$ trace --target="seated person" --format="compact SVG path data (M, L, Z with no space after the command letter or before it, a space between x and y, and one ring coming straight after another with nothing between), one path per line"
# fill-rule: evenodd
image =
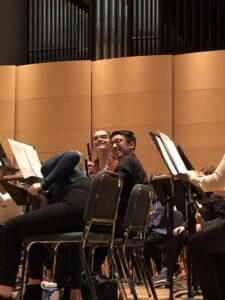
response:
M151 268L150 259L153 259L159 275L155 277L154 282L161 280L167 280L167 272L168 260L170 257L167 252L166 247L168 241L167 228L167 223L166 212L165 205L164 207L156 196L150 205L150 221L144 247L144 251L143 251L147 265ZM183 244L183 240L179 237L174 244L174 273L177 274L180 272L180 267L177 261L181 251ZM163 250L162 246L165 246L165 252L163 256Z
M92 138L92 149L95 155L96 155L96 159L93 162L89 161L88 164L88 169L89 177L92 178L98 171L103 170L107 170L113 172L117 166L118 162L114 159L112 157L111 151L110 134L108 131L104 130L99 130L95 132L94 131Z
M71 231L82 231L84 228L83 215L90 188L90 180L81 172L75 169L80 159L80 155L75 151L69 151L51 158L44 163L41 169L43 176L43 181L32 185L29 191L32 195L36 195L43 190L48 190L48 205L42 207L25 214L18 216L6 222L5 226L0 228L0 300L8 299L12 299L12 291L15 285L21 254L23 242L28 236L35 234L60 233ZM36 272L36 277L29 279L29 284L37 287L30 290L30 294L26 295L28 300L40 300L41 296L40 282L42 279L42 273ZM75 294L74 299L82 300L80 293L81 276L79 267L80 263L80 258L76 255L77 263L77 267L72 271L78 272L76 286L74 286L73 294ZM39 251L32 259L35 265L34 270L41 270L43 262L39 257ZM30 259L32 258L32 247L31 246Z

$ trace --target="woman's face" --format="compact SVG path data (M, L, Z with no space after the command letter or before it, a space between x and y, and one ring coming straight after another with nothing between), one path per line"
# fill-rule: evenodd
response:
M96 152L100 150L110 150L110 138L109 134L105 131L103 130L99 130L101 131L96 131L93 135L92 139L93 147Z

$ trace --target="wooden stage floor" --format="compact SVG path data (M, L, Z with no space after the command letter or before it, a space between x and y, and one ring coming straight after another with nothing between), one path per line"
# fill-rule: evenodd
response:
M179 278L177 281L177 278L174 282L174 292L171 299L171 296L169 299L169 292L170 294L169 288L165 288L165 284L160 287L156 288L156 292L159 300L164 299L164 300L167 299L171 300L174 299L174 300L181 299L186 299L203 300L203 297L200 295L196 295L192 298L188 298L187 295L187 285L186 280ZM143 285L141 285L136 288L138 295L139 300L145 300L154 299L151 297L152 298L148 298L146 291ZM128 299L133 299L128 290L128 288L126 288Z

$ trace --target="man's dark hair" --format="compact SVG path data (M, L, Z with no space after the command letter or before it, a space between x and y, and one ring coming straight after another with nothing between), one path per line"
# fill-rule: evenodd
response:
M136 146L136 138L134 132L127 130L115 130L117 131L113 131L111 134L111 138L116 135L123 135L128 142L134 142L134 150Z

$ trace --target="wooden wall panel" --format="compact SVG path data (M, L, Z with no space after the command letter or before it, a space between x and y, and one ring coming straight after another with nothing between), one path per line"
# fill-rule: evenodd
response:
M147 56L143 57L135 57L114 59L92 62L92 131L102 128L110 130L125 129L133 130L137 137L137 148L136 152L148 173L156 172L168 172L158 154L154 144L150 138L149 131L155 131L158 129L168 134L172 134L172 69L171 56Z
M176 56L173 59L173 68L174 72L173 83L173 137L175 141L181 144L189 155L195 167L200 168L210 165L210 164L217 165L225 150L225 141L224 137L225 127L225 51L215 51L211 52L195 53Z
M81 151L86 151L86 143L90 137L91 115L91 61L77 61L75 62L66 62L50 63L22 66L17 68L16 116L16 139L23 142L35 145L42 160L57 153L72 149L77 149Z
M8 143L8 138L14 138L15 116L15 90L16 84L15 86L16 74L16 66L0 66L0 140L7 154L11 159L12 157L10 147Z

